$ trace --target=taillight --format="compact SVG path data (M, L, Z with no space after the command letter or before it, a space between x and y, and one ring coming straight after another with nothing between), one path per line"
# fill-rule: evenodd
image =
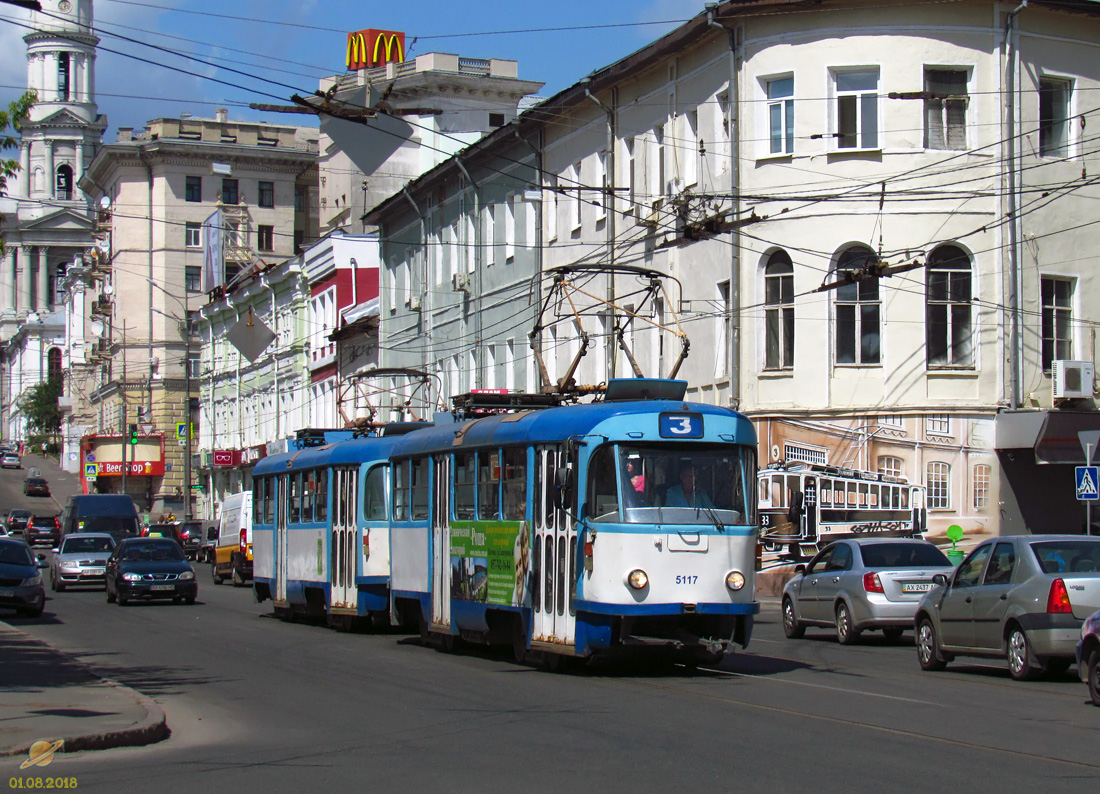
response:
M1051 585L1048 597L1047 608L1047 613L1060 614L1072 613L1072 608L1066 587L1063 580L1059 578L1054 580Z
M866 592L873 593L884 593L884 589L878 574L874 572L869 572L864 575L863 580L863 585Z
M584 567L585 571L591 573L593 569L594 541L590 538L585 541L583 549L584 551Z
M247 536L247 530L241 529L239 537L239 549L242 553L246 552L247 546L246 538Z

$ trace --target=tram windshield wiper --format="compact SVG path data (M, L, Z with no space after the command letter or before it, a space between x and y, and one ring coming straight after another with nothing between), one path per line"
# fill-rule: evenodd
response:
M711 522L719 532L724 532L724 527L719 516L714 508L704 505L698 506L704 511Z

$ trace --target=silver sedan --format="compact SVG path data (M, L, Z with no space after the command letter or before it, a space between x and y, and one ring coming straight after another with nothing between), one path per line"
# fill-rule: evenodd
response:
M880 629L889 641L896 641L913 623L913 616L922 596L933 587L933 577L954 571L951 562L938 547L921 539L897 539L854 538L834 542L821 551L806 565L796 566L796 574L785 586L782 598L783 629L788 638L802 638L807 626L835 627L839 643L849 644L857 641L862 631Z
M52 550L54 554L50 564L51 589L56 592L62 592L67 586L86 585L105 586L105 566L115 546L115 541L111 535L104 533L73 533L64 537L59 547Z
M1011 676L1019 681L1034 678L1044 672L1063 673L1074 663L1082 623L1100 607L1100 537L1069 535L1029 535L994 538L976 547L951 576L924 597L915 615L917 658L923 670L939 670L958 655L1006 659Z

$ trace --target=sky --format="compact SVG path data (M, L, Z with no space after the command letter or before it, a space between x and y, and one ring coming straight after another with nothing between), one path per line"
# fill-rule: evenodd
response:
M431 52L455 53L463 57L516 60L520 79L545 82L538 96L548 97L578 81L582 77L627 55L704 10L704 0L555 0L547 4L475 0L406 0L387 4L357 0L183 0L94 0L95 23L100 40L96 71L98 108L110 120L104 141L115 141L118 127L142 128L150 119L190 114L212 118L217 107L228 107L230 118L301 124L313 123L305 115L281 116L248 110L248 103L289 104L289 95L313 93L320 78L345 72L346 33L367 28L405 31L408 57ZM0 4L0 101L4 106L21 94L26 85L25 34L29 12Z

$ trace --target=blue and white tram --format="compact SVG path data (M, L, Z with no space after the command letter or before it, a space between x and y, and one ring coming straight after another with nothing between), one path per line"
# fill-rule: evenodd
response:
M481 642L511 642L518 657L531 649L542 652L550 665L568 656L585 657L623 646L659 646L679 651L689 660L714 661L733 643L747 645L758 606L754 591L757 536L755 431L747 418L727 408L683 402L686 385L681 381L612 380L603 402L493 415L401 436L392 450L392 503L390 543L394 613L421 611L423 632L437 635L446 647L458 637Z
M389 625L390 568L388 487L390 481L389 456L400 434L426 425L422 423L397 423L385 427L382 436L356 439L318 447L311 447L264 458L254 467L253 518L254 589L258 601L272 600L276 614L287 618L293 614L326 615L332 624L346 628L359 618L373 617L380 624Z

